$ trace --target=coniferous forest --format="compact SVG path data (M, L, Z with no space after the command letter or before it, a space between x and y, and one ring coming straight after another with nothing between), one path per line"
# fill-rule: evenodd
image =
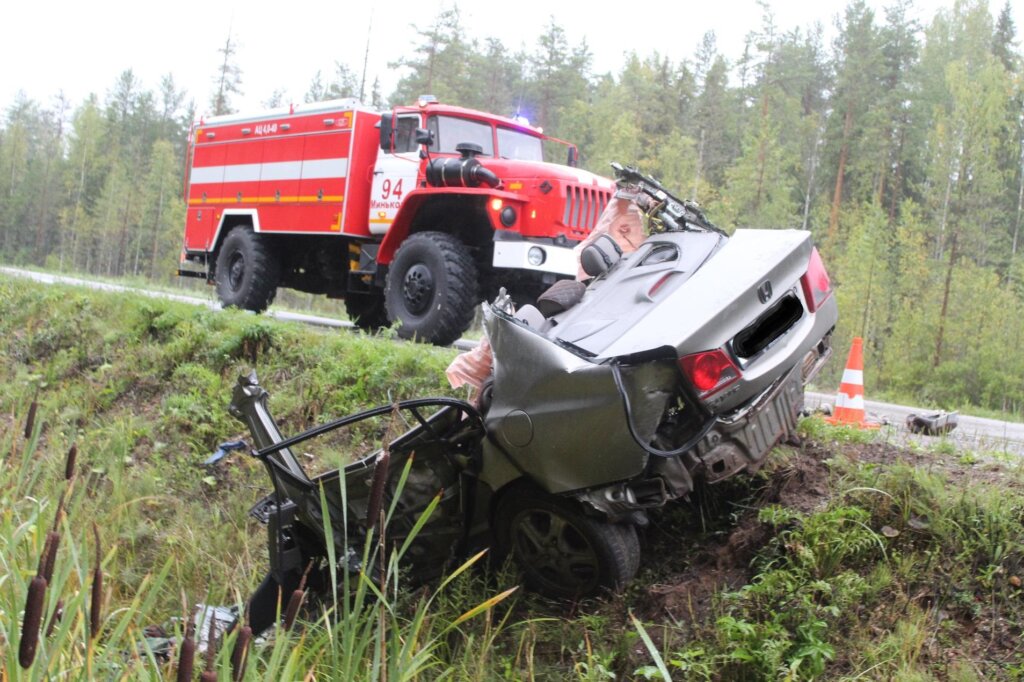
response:
M830 380L838 376L851 336L864 336L868 392L950 408L969 405L1020 414L1024 407L1024 213L1024 65L1009 3L999 9L979 0L958 0L923 23L915 22L911 0L895 0L880 13L852 0L826 39L823 27L779 26L766 5L759 30L748 36L742 54L722 54L709 31L688 59L676 63L654 52L629 54L616 73L595 73L587 43L570 44L563 27L549 21L529 51L512 52L498 40L469 38L456 8L440 13L392 65L403 75L392 94L360 81L357 65L338 64L334 74L311 73L305 100L360 95L373 106L408 103L427 92L444 102L506 114L522 112L547 133L578 144L584 167L608 176L610 161L633 163L699 201L722 227L802 228L812 230L837 288L841 314ZM42 103L20 95L0 113L0 260L97 275L173 280L183 233L182 175L189 123L197 112L229 113L245 82L245 64L237 62L230 38L212 62L210 93L185 93L168 74L158 84L144 83L129 70L111 76L109 89L75 103L58 96ZM280 91L265 93L267 106L282 105Z

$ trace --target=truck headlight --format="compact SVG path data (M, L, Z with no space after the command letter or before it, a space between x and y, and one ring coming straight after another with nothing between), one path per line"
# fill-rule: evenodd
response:
M541 247L533 246L528 251L528 260L529 264L535 267L542 265L546 259L546 253Z

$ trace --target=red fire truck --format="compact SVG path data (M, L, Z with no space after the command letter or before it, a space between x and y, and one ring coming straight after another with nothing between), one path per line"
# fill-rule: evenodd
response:
M187 219L180 275L206 278L224 304L261 312L271 303L279 286L344 299L349 316L362 328L372 329L398 322L398 335L446 345L459 337L472 321L477 303L503 286L522 299L531 297L558 278L576 275L572 247L589 233L612 193L612 182L575 167L577 148L522 122L425 99L381 114L350 100L328 101L246 115L221 116L198 121L191 130L186 182ZM545 162L555 151L567 165Z

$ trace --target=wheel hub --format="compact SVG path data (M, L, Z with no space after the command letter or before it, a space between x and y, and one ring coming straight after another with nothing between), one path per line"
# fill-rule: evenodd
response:
M588 591L595 585L599 577L598 561L593 548L576 528L559 515L543 510L534 510L517 516L513 525L513 531L515 550L523 564L539 580L560 591Z
M428 309L432 302L435 290L435 285L433 277L428 267L421 263L417 263L408 269L403 280L402 292L405 305L408 311L413 314L422 314Z
M235 253L231 260L228 273L228 281L230 286L233 291L239 290L242 284L245 272L245 264L244 257L239 253Z

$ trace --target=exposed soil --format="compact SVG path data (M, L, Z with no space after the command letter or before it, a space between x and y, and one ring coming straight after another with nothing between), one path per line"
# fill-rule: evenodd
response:
M670 622L699 636L697 629L716 621L716 594L748 584L755 574L751 564L757 552L772 539L773 529L758 520L758 511L766 505L779 505L807 514L827 505L831 496L829 460L841 456L860 463L888 466L901 464L941 473L951 481L975 484L998 481L1000 486L1019 487L1018 478L1005 475L1012 465L983 459L965 464L961 455L909 450L884 443L836 445L828 446L808 440L754 477L742 477L697 492L685 512L667 512L653 522L645 536L646 575L641 576L642 593L634 606L636 613L650 622ZM913 605L926 613L932 627L952 631L951 640L959 644L952 648L931 637L922 648L921 655L939 669L964 664L978 672L1000 678L1001 670L989 667L1013 659L1022 647L1021 623L1011 622L996 610L978 604L975 612L942 608L943 590L936 586L913 586L901 604L880 604L878 614L865 614L863 621L880 633L892 631ZM699 529L701 508L707 508L706 519L729 509L724 527ZM839 659L829 668L836 673L845 666ZM1017 583L1015 577L1006 575L1001 580ZM1024 599L1019 588L1016 597Z
M647 585L642 602L643 614L653 620L667 617L678 623L705 621L713 607L713 598L718 591L740 588L752 578L751 562L755 555L771 538L771 530L758 520L757 511L767 505L780 505L806 513L824 507L829 497L829 470L825 462L833 453L814 443L808 442L793 450L782 467L772 467L755 477L742 477L697 492L691 506L709 508L708 517L721 507L732 510L735 522L727 528L703 533L693 524L678 537L666 538L665 523L654 522L647 535L647 542L658 550L663 545L675 545L676 551L669 551L663 564L669 566L685 563L684 570L664 573ZM663 553L645 550L645 556L652 557Z

